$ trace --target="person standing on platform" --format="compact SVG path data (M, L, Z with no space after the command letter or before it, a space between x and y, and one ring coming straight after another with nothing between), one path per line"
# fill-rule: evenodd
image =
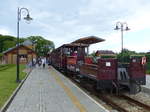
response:
M37 59L33 58L33 67L36 67L36 60Z
M37 61L38 61L38 66L40 67L42 63L41 57L39 57Z
M46 60L45 56L44 58L43 56L42 61L43 68L45 68Z

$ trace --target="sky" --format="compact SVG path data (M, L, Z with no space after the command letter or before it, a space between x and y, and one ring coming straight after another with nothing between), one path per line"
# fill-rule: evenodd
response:
M17 36L17 7L23 8L22 7L28 8L30 15L33 19L29 24L22 19L26 16L26 12L22 10L22 18L20 24L20 37L27 37L32 35L35 36L42 36L47 39L53 41L55 44L56 48L64 44L69 43L75 40L83 37L92 36L96 36L105 39L105 41L100 43L94 44L90 46L90 52L98 50L112 50L115 52L120 52L121 48L121 31L114 30L117 22L127 23L130 30L128 31L124 31L123 39L124 45L123 47L132 51L141 52L146 52L150 51L150 45L149 47L150 39L150 0L1 0L0 7L0 34L6 35L10 35Z

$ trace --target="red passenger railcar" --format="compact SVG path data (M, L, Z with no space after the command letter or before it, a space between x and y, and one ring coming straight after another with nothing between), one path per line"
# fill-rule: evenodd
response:
M72 43L70 44L65 44L55 50L51 53L51 61L52 65L56 67L65 71L65 72L69 70L74 72L79 71L78 63L84 63L85 49L85 48L89 46L85 44L80 44ZM79 52L75 54L74 53L75 51Z
M95 85L97 89L109 89L113 88L113 82L116 82L117 78L117 59L116 59L110 58L112 59L98 59L98 63L96 64L92 64L84 63L80 68L80 74L93 80L94 82L95 80L95 84L97 85Z
M115 58L104 58L100 57L96 59L96 61L92 60L94 59L88 55L89 47L89 45L100 42L104 41L105 40L94 36L89 36L91 37L87 37L79 39L69 44L65 44L58 48L53 51L50 56L51 56L51 61L52 65L66 72L70 72L74 73L74 77L78 78L81 82L85 82L81 84L83 84L88 83L93 85L96 89L111 90L116 90L117 92L122 89L127 89L133 94L140 92L141 85L144 85L146 82L145 77L145 68L143 64L141 58L131 57L131 61L128 63L124 63L120 62Z

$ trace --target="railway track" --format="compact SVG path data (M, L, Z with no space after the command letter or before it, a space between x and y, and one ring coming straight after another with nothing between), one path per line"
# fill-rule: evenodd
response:
M150 112L150 105L145 104L132 98L131 98L128 96L122 94L120 95L109 94L101 92L96 91L92 86L88 85L88 84L83 86L79 80L77 80L73 77L72 76L74 75L71 75L71 77L68 77L68 75L66 75L69 79L84 91L87 93L97 101L100 102L102 101L106 103L108 107L111 107L112 109L108 109L111 111L113 108L114 111L114 109L118 111L119 112Z
M136 100L124 95L117 96L115 95L100 95L102 94L96 96L100 97L99 98L108 104L112 106L112 107L120 112L150 112L150 106Z
M147 111L150 112L150 105L145 104L141 102L129 97L130 96L122 95L120 96L118 96L125 99L139 106L140 107L141 107ZM144 110L144 112L145 112L145 111Z
M98 99L99 98L107 104L109 105L114 109L120 112L128 112L128 111L120 106L120 104L118 104L113 101L104 95L97 95Z
M82 86L78 80L76 81L75 79L71 78L71 80L75 83L83 90L87 93L89 93L89 95L94 96L96 96L96 101L97 99L101 100L110 106L114 109L118 111L119 112L150 112L150 105L145 104L132 98L131 98L128 96L121 94L122 95L117 95L104 93L100 93L96 91L92 88L93 87L89 85L87 86Z

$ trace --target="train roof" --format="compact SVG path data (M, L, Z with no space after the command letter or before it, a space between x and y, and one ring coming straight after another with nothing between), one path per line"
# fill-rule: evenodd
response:
M63 47L69 48L72 47L88 47L89 45L88 44L78 43L72 43L68 44L64 44L56 49L59 49Z
M82 38L81 38L77 40L72 42L72 43L76 43L89 44L87 45L91 44L95 44L96 43L106 41L104 39L94 36L90 36Z
M69 44L65 44L61 46L62 48L62 46L65 47L88 47L88 44L78 43L71 43Z

